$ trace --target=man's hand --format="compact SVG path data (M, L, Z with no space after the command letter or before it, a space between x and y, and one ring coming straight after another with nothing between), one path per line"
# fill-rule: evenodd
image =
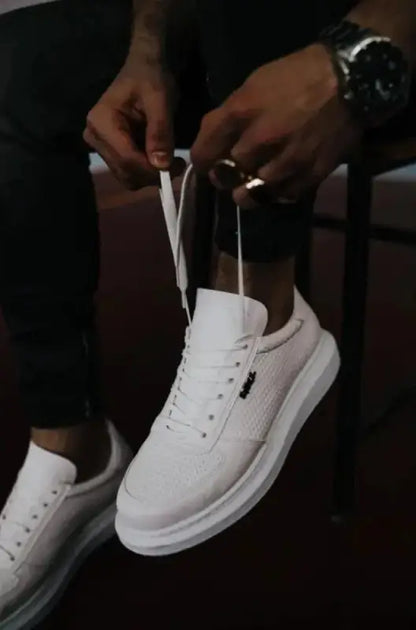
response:
M266 182L271 199L285 198L296 199L309 189L319 185L346 156L359 140L363 131L350 115L346 107L337 96L337 80L328 54L322 46L317 44L261 67L254 72L239 89L232 94L221 107L209 113L203 120L200 132L192 149L192 159L197 169L210 174L213 183L218 185L211 170L218 159L231 157L244 173L261 178ZM233 191L234 200L242 207L252 208L255 204L243 185Z
M171 168L174 175L182 170L182 161L173 161L173 151L174 147L171 105L173 80L156 64L142 64L139 56L134 64L129 60L118 76L88 115L84 139L95 150L99 153L119 180L129 189L136 189L146 185L158 183L158 170Z

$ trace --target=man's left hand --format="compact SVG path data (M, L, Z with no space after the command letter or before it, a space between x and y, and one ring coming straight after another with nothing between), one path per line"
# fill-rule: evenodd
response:
M230 157L245 174L258 177L265 181L270 200L287 199L297 200L304 193L320 184L343 160L359 141L363 131L360 125L354 120L346 106L338 96L337 79L328 53L323 46L316 44L281 59L262 66L250 75L243 85L232 94L222 105L205 116L202 122L200 131L191 152L193 162L198 171L209 173L214 185L220 187L212 170L217 160ZM240 185L232 191L235 202L243 208L250 208L256 205L244 186Z

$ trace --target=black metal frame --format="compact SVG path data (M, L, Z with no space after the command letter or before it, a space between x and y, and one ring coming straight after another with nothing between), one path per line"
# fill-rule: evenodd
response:
M382 169L372 170L368 162L363 158L358 157L348 165L347 220L335 219L322 214L315 216L314 226L345 232L345 249L343 299L343 318L340 349L342 361L339 379L339 390L336 432L336 449L334 469L333 502L333 518L337 521L345 519L353 510L355 497L355 477L357 449L361 434L366 430L369 435L397 408L415 394L416 388L415 383L409 383L393 398L380 415L371 422L364 423L362 408L363 367L365 346L365 324L369 252L371 240L377 240L409 246L416 246L416 231L385 226L371 223L371 213L373 182L374 176L410 164L411 160L401 162L393 160Z
M358 439L362 426L362 394L366 304L370 234L370 221L372 197L372 177L363 164L359 161L348 164L347 215L345 230L345 249L342 311L343 315L340 348L341 357L336 432L336 449L334 471L333 512L334 518L342 518L352 510L354 503L355 469Z

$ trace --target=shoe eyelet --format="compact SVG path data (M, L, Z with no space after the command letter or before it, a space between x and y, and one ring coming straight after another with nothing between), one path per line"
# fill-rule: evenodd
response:
M202 433L201 436L204 440L207 436L207 433Z
M229 382L230 384L234 382L235 379L233 378L229 378L228 380L228 384Z
M49 505L49 503L43 503L43 507L47 508Z
M16 543L16 545L17 547L21 547L22 543L20 541Z
M241 366L241 362L236 362L235 366L238 367L240 367Z
M52 493L53 495L57 495L58 493L58 491L57 490L53 490Z
M223 399L224 397L224 395L223 394L219 394L217 398L219 399Z
M16 559L15 556L11 556L10 558L12 562L15 562Z
M213 414L210 414L208 417L209 420L212 421L216 418L215 417Z
M33 519L35 520L38 519L38 515L33 515L32 518Z
M31 533L31 529L29 528L25 528L25 532L27 533Z

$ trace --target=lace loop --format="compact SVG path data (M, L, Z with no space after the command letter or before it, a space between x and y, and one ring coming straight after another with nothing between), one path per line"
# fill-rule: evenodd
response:
M160 188L159 192L175 267L176 283L181 294L182 306L186 312L189 325L185 337L185 347L182 354L182 359L171 393L167 411L161 414L164 425L167 429L176 433L183 433L190 430L197 433L203 438L207 437L207 430L198 426L202 418L207 418L212 426L218 415L211 408L218 401L223 401L236 379L229 373L239 369L242 364L241 357L235 354L245 352L248 348L248 344L244 343L245 337L234 342L232 346L210 351L192 347L190 334L192 323L187 295L188 283L188 274L182 236L189 196L190 187L194 170L192 164L187 167L183 178L180 196L179 208L177 208L170 174L166 171L160 172ZM238 275L238 285L241 304L241 330L245 330L244 326L245 310L243 264L240 207L236 207L237 217ZM210 407L207 411L203 411L206 406Z
M50 494L58 495L58 490L54 490L47 493L43 492L41 495L33 496L26 491L22 493L18 485L12 492L5 506L1 515L0 526L0 564L2 553L9 561L14 562L16 558L14 552L16 547L22 547L22 534L29 535L40 520L39 515L39 509L44 511L50 506Z
M177 286L181 293L182 301L182 306L186 311L188 323L191 324L191 319L188 298L187 300L188 279L187 266L182 237L184 223L194 168L191 163L187 168L183 177L178 210L177 207L171 177L169 171L161 171L159 192L175 267ZM238 260L238 281L239 295L241 299L241 314L244 322L245 313L244 304L244 283L241 223L241 212L240 207L236 205Z

